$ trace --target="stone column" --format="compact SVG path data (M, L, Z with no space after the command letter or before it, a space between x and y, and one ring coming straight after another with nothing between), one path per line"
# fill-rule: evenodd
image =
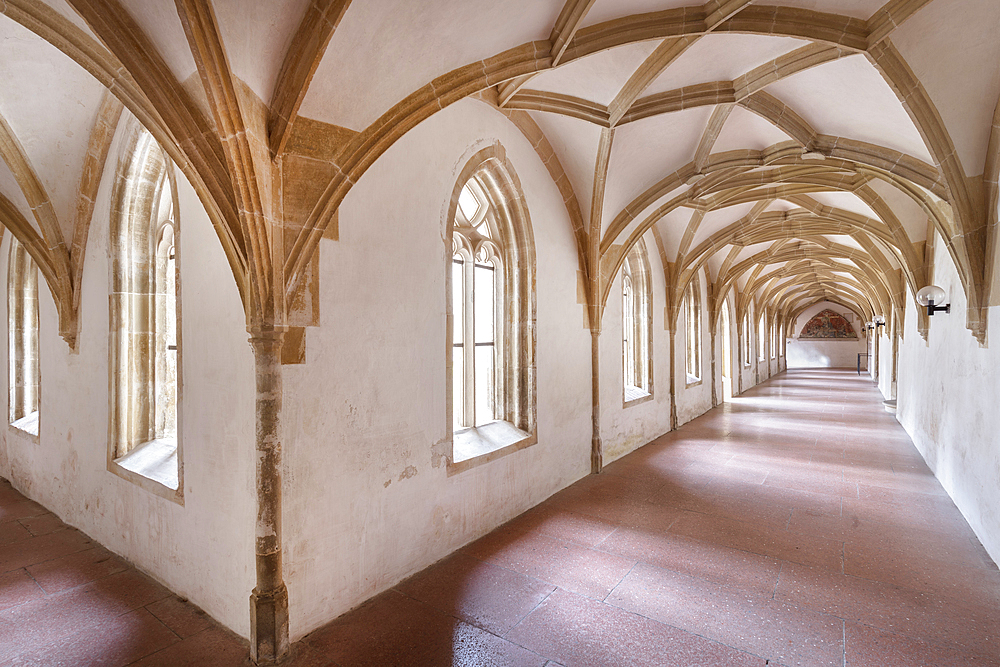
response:
M282 482L280 427L282 399L281 351L284 331L273 328L254 328L250 329L250 343L254 351L256 376L256 472L257 510L255 538L256 584L250 598L251 626L251 659L258 665L274 664L288 654L289 647L288 612L288 597L282 574L281 504Z
M592 338L592 441L591 462L592 474L599 474L603 468L603 461L602 440L600 432L600 377L599 352L600 328L591 328Z

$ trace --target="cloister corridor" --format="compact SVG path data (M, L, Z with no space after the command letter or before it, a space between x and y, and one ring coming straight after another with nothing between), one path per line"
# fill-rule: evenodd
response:
M886 412L872 381L849 370L786 371L573 485L528 512L296 643L289 665L567 665L781 665L873 667L932 665L937 667L999 665L1000 573L894 418ZM0 665L246 665L246 643L3 483L0 487Z

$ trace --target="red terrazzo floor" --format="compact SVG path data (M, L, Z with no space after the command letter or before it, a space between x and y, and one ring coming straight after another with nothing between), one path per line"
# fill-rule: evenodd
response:
M294 648L294 665L526 665L841 666L860 667L1000 665L1000 573L867 379L843 370L791 371L757 387L559 493L548 501L303 639ZM246 644L5 484L0 484L0 665L245 665Z
M55 515L16 492L6 480L0 479L0 666L111 666L246 665L249 645L79 531L61 522Z

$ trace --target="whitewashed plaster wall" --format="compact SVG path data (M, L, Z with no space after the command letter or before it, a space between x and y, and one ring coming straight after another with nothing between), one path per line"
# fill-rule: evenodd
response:
M254 582L254 369L240 298L219 241L193 189L180 177L180 229L182 396L178 410L184 465L184 505L167 500L107 471L108 434L109 224L111 191L122 143L120 135L113 144L96 204L83 273L79 351L74 354L58 335L55 305L43 279L39 276L41 393L39 442L34 442L12 427L0 427L5 453L0 459L0 475L9 479L20 491L190 600L230 628L246 637L249 632L248 601ZM11 234L6 233L0 249L0 272L5 282ZM5 289L0 301L0 322L7 323ZM0 326L0 341L6 351L7 324Z
M356 184L339 211L339 241L322 241L320 267L321 326L307 330L306 364L284 367L285 516L285 564L293 640L468 543L589 473L591 438L591 335L583 325L585 307L577 302L578 261L573 233L561 196L530 144L503 115L474 100L454 104L416 127L387 151ZM445 247L448 203L459 175L471 156L497 141L502 144L523 188L533 229L536 257L537 444L449 477L443 458L449 432L446 414L446 275L452 251Z
M670 378L669 334L665 326L666 283L661 259L652 232L647 232L645 239L651 279L651 317L653 377L652 398L624 406L623 302L621 270L615 277L604 311L600 341L601 438L605 465L631 452L670 430Z
M995 405L1000 392L1000 345L997 340L1000 329L1000 307L989 307L989 347L981 347L965 326L966 299L953 262L939 239L935 247L932 283L946 290L951 306L951 314L938 313L931 317L927 342L916 331L917 313L911 293L907 291L904 338L900 346L897 393L897 418L994 560L1000 561L1000 454L1000 412Z
M892 350L892 341L891 336L887 333L889 326L881 327L877 340L877 363L878 371L876 383L880 391L886 399L890 399L895 398L895 388L892 373L893 369Z
M861 325L857 315L837 304L824 301L807 308L798 316L790 332L792 336L787 342L787 363L789 368L807 368L824 367L857 368L857 354L866 352L867 340L860 330ZM817 314L827 308L847 317L859 338L855 340L803 340L798 338L804 326Z
M686 358L687 352L687 333L686 314L682 308L678 319L675 337L675 381L678 425L682 425L712 408L711 401L711 333L709 327L707 281L705 274L701 270L698 282L700 290L699 300L701 307L701 325L699 330L701 355L700 379L688 385L687 379Z

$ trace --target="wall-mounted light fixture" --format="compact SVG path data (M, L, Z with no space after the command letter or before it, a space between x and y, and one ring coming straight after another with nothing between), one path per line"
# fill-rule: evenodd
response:
M935 305L944 301L947 297L946 292L940 287L933 285L929 285L919 290L916 295L916 299L919 305L927 308L927 315L932 317L935 312L942 312L950 313L950 303L943 306Z
M879 316L874 319L874 327L877 329L886 326L886 324L884 316Z

